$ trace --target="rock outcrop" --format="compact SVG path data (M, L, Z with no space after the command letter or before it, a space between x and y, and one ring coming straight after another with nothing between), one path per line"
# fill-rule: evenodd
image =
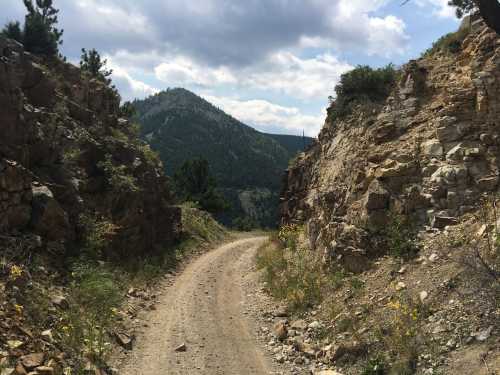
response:
M455 54L436 53L410 62L402 68L399 82L384 104L353 111L352 115L342 120L335 120L329 115L316 143L290 167L285 176L281 210L283 223L296 222L306 224L311 247L324 253L325 260L342 259L349 265L358 265L366 255L377 255L380 250L365 228L381 228L387 224L389 212L403 213L412 216L415 222L440 228L456 223L456 218L474 209L483 194L498 190L500 162L500 116L500 38L488 28L482 26L471 32L464 42L460 51Z
M163 175L163 168L143 142L139 141L132 125L120 115L120 98L114 89L97 80L86 76L79 68L58 59L47 60L27 53L19 43L0 37L0 233L33 232L42 237L43 245L63 244L59 248L65 249L81 235L81 216L86 215L111 221L117 229L113 240L114 256L140 254L169 244L176 240L180 232L180 209L172 207L167 178Z

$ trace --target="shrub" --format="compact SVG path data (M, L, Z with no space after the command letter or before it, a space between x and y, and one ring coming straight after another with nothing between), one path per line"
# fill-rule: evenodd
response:
M443 36L433 43L432 47L424 52L423 56L430 56L438 52L441 52L447 54L453 54L458 53L461 49L462 43L469 33L469 28L462 28L455 32L450 33Z
M256 221L249 217L238 217L233 220L232 225L233 228L240 231L244 231L249 232L258 227L258 223Z
M499 215L498 211L499 201L498 197L494 195L483 197L480 207L479 213L476 219L481 224L484 229L482 237L476 239L477 236L473 234L468 235L466 242L470 246L470 250L464 258L465 265L474 270L477 275L484 280L488 286L493 280L493 286L498 286L500 278L500 234Z
M104 219L99 219L94 216L82 214L79 218L79 223L83 232L83 241L82 254L91 259L97 260L102 258L105 253L105 251L112 239L116 234L119 227L111 222Z
M136 108L135 108L134 104L129 101L125 101L120 107L120 116L127 118L129 118L129 119L133 117L137 114Z
M112 155L108 154L105 156L105 160L98 163L98 167L102 169L107 179L107 182L109 186L113 191L123 193L131 193L139 191L139 188L136 181L135 177L128 173L126 165L115 165L111 156Z
M273 238L259 249L256 260L258 269L263 270L263 278L270 293L276 298L285 300L291 309L303 310L322 302L326 287L332 287L329 277L323 270L321 261L315 253L299 246L297 239L301 229L293 226L289 226L281 230L278 238ZM292 245L284 248L284 244Z
M20 22L18 21L14 21L16 22L10 22L6 24L4 28L1 32L0 34L8 38L13 39L20 43L23 43L23 34L21 28Z
M414 257L418 252L419 249L416 243L416 233L415 229L411 224L409 217L397 214L391 213L387 227L383 232L390 254L396 257L407 259Z
M207 213L192 207L195 205L191 202L182 205L182 225L184 233L190 237L197 238L211 242L221 240L225 232L223 227L218 222L214 220L212 216Z
M393 363L390 374L412 374L415 370L420 347L425 337L424 337L421 326L422 323L428 315L428 309L420 302L413 299L406 293L402 293L388 303L389 313L389 324L385 329L381 329L381 340L384 344L393 359Z
M358 66L354 69L341 75L340 83L335 86L336 98L330 98L332 101L329 113L336 118L341 118L350 114L355 105L369 103L369 102L376 103L385 100L389 95L397 79L397 72L394 65L390 64L382 68L374 69L368 66Z
M278 238L285 247L290 249L294 251L297 249L298 242L301 231L300 227L294 224L288 224L281 227L278 234Z
M104 364L107 355L111 348L110 337L106 331L114 324L117 308L121 303L123 293L115 275L96 265L85 263L76 263L73 269L73 279L71 283L69 300L70 306L69 310L65 312L59 323L58 330L65 345L69 350L72 357L77 359L75 366L76 370L81 370L88 359L98 366Z

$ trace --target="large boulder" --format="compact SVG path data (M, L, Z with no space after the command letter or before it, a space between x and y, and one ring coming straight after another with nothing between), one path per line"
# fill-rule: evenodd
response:
M35 232L40 235L51 241L65 239L72 237L72 232L67 213L64 210L54 198L52 191L46 186L33 186L32 190L33 194L33 199L32 204L33 210L31 224Z
M389 207L389 201L390 195L388 191L381 185L379 181L375 180L370 184L364 200L364 206L367 211L386 209Z

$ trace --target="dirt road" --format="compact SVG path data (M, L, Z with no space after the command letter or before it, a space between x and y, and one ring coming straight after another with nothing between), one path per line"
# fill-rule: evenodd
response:
M253 328L252 323L243 310L244 293L242 287L242 282L249 268L256 250L266 239L265 236L235 241L205 254L189 265L172 286L165 291L148 319L148 327L138 339L136 345L118 373L126 375L176 375L201 374L205 375L226 374L272 374L272 366L258 346L252 333ZM181 344L185 344L185 351L175 351Z

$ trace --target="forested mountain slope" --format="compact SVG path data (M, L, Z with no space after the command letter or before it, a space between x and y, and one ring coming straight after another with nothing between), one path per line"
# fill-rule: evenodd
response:
M261 133L230 116L200 97L185 89L178 88L167 90L143 100L139 100L132 102L137 112L136 119L141 126L141 135L159 154L165 166L166 174L171 175L187 160L202 158L208 160L211 172L220 188L233 206L232 211L225 216L225 220L232 220L239 216L245 215L264 225L271 225L276 222L276 210L282 173L289 161L301 148L304 141L302 137L269 135Z

